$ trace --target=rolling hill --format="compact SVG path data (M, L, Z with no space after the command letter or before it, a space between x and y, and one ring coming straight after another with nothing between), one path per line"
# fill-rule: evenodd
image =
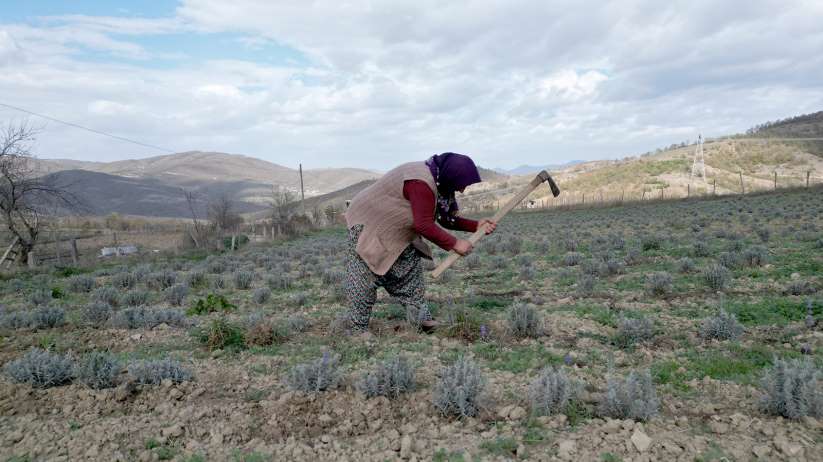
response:
M191 216L188 204L181 188L167 184L157 178L133 178L83 170L65 170L49 174L49 180L60 185L81 199L84 213L96 216L101 216L116 213L123 215L178 218ZM209 197L215 197L225 191L234 191L255 188L263 189L266 185L260 185L249 182L213 182L206 194L200 195L195 205L196 214L200 217L206 216L206 207ZM259 212L267 209L266 205L241 201L236 201L236 209L237 213L248 213Z
M823 183L823 141L808 138L823 138L823 111L759 125L745 133L705 141L704 148L706 178L692 178L690 174L697 144L660 149L655 152L616 160L606 160L578 163L552 172L563 192L560 198L553 199L546 188L538 188L529 199L550 204L583 202L585 195L589 202L596 200L637 199L655 197L678 197L711 193L724 194L741 192L741 177L744 192L774 189L774 176L777 172L778 187L804 186L808 174L811 183ZM484 185L469 189L465 200L469 206L482 207L502 203L534 177L530 175L515 176L497 185Z
M300 189L299 174L297 170L248 156L213 152L193 151L142 159L107 162L85 162L57 159L39 159L40 169L47 173L78 169L130 178L155 179L169 185L198 190L215 182L231 183L236 182L269 185L263 189L262 196L255 190L247 190L239 198L243 200L259 201L270 192L272 184L295 191ZM363 169L347 168L337 169L304 169L304 185L307 195L311 196L331 192L361 181L378 177L379 173Z

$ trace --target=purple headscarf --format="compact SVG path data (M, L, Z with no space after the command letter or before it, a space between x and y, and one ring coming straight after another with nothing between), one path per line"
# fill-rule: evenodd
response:
M453 224L457 217L458 206L455 197L456 192L472 184L481 182L479 172L474 162L466 155L448 152L430 157L425 163L429 168L437 185L438 191L436 217L438 221L446 221Z

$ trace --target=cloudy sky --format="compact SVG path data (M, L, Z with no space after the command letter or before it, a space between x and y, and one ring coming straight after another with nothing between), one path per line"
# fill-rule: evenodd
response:
M0 17L0 102L174 151L205 150L245 154L289 166L386 168L443 151L467 152L485 166L500 167L628 156L680 141L739 132L758 122L823 110L823 11L822 1L594 1L502 0L451 2L429 0L389 1L153 0L149 3L106 0L31 0L5 2ZM38 157L104 161L153 156L164 153L29 116L29 121L44 128L34 149ZM0 106L0 121L20 120L25 114Z

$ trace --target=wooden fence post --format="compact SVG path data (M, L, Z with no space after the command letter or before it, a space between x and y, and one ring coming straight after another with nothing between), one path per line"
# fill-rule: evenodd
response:
M775 170L774 175L774 188L776 191L777 187L777 173Z
M712 194L713 196L716 195L716 179L717 178L713 179L713 185Z
M236 236L233 234L231 238L231 246L230 250L233 251L235 250L235 244Z
M57 266L61 266L61 260L60 241L60 237L59 232L55 234L55 242L56 258Z
M36 261L35 257L34 252L33 250L28 253L27 258L28 259L27 263L29 268L35 268L36 264Z
M73 238L71 241L70 251L73 264L76 265L78 262L78 255L76 239Z
M741 191L741 194L745 194L745 189L743 180L742 171L739 171L739 175Z
M687 184L687 198L691 197L690 196L690 184Z
M807 171L806 180L806 188L810 188L809 187L810 171Z

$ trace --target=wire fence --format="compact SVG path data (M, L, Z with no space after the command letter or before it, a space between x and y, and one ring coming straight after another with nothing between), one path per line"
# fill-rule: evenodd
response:
M733 183L727 181L721 186L715 179L696 186L689 185L685 188L659 188L608 193L597 191L588 193L575 191L561 193L560 196L547 199L527 199L516 208L523 210L592 207L604 207L629 203L680 200L719 197L734 195L774 192L820 188L823 184L823 177L808 175L801 177L775 174L769 179L762 177L746 177L739 173L737 182ZM494 211L500 209L501 201L479 205L473 204L467 209L471 212Z

